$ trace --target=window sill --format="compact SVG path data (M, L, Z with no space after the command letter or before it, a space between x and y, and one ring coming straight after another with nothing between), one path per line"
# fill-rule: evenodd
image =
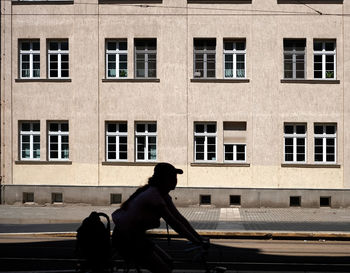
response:
M14 162L16 163L14 164L19 165L72 165L72 161L49 161L31 160L18 160Z
M343 4L343 1L345 0L304 0L303 3L308 4ZM295 4L295 0L277 0L277 3L280 4Z
M218 79L198 78L194 78L189 80L194 83L248 83L251 81L248 79Z
M119 161L121 162L115 161L105 161L101 163L103 164L101 165L108 166L154 166L158 164L158 162L127 162Z
M341 165L339 164L307 164L303 163L299 164L293 163L283 163L282 162L281 167L298 168L341 168Z
M15 79L15 82L20 82L18 83L23 82L72 82L72 79L47 79L39 78L37 79Z
M295 79L281 79L281 83L289 83L306 84L340 84L340 80L321 80L313 79L309 80L303 79L299 80Z
M162 3L162 0L99 0L99 4L153 4Z
M187 0L187 3L190 4L224 4L228 3L241 4L251 4L252 2L252 0Z
M160 82L160 79L154 78L150 79L152 78L136 78L138 79L134 78L119 79L121 78L117 79L102 79L102 82Z
M58 1L50 0L43 1L39 0L40 1L32 0L27 1L25 0L12 0L12 5L70 5L74 4L74 1L66 1L62 0Z
M213 163L208 162L198 163L195 162L190 164L192 168L193 167L250 167L250 163L217 163L213 162Z

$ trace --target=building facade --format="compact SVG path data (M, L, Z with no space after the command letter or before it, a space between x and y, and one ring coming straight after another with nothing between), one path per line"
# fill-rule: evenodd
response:
M60 203L117 204L125 200L137 187L146 183L157 162L170 162L185 171L178 178L178 187L172 196L178 205L197 205L257 207L350 207L350 3L346 1L240 0L113 0L29 1L1 1L1 186L2 202L7 204L24 203L45 204Z

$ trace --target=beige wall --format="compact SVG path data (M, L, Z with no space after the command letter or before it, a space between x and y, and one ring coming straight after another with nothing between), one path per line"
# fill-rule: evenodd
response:
M134 126L136 121L157 121L157 151L158 161L169 161L184 169L185 173L179 180L179 186L201 187L264 188L323 188L342 189L350 187L349 152L349 112L350 98L346 91L350 88L350 18L338 16L320 16L305 6L298 4L277 4L277 0L255 1L251 4L187 4L185 0L163 0L163 4L154 4L147 8L108 4L97 5L97 1L83 1L70 5L12 5L5 1L2 8L5 13L13 12L13 16L2 16L2 67L1 71L2 117L2 172L4 184L48 185L84 185L137 186L144 183L151 174L153 167L134 163ZM307 38L307 79L313 79L313 39L337 39L337 78L341 84L280 83L283 76L283 38ZM193 126L196 121L217 122L217 163L223 163L223 121L245 121L247 125L247 166L223 166L218 164L207 167L193 165ZM193 38L216 37L216 74L218 79L223 79L223 56L222 51L224 38L245 38L247 46L247 61L246 74L249 82L232 83L222 82L191 82L193 75ZM105 42L106 38L126 38L128 42L128 76L134 78L134 38L157 38L157 77L161 82L104 82L105 76ZM46 47L47 39L69 38L70 77L72 82L18 82L18 39L40 38L41 54L41 78L46 79L47 62ZM337 123L337 162L340 168L309 168L313 162L313 126L315 122ZM283 167L283 126L285 122L307 122L307 167ZM68 119L70 128L70 164L61 165L47 164L47 121ZM128 160L131 164L102 165L105 160L105 121L128 121ZM24 120L41 120L41 164L19 164L18 159L18 122ZM314 8L326 13L350 13L350 5L345 0L343 4L309 4ZM289 15L285 12L305 12L311 15ZM271 10L279 13L275 16L263 15Z

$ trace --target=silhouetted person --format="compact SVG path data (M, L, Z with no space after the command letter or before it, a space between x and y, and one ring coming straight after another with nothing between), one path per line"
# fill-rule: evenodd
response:
M113 232L113 244L122 257L128 261L131 261L144 266L154 273L167 273L172 271L171 266L171 257L153 242L145 236L146 231L160 226L160 218L162 218L177 232L184 237L196 244L203 245L207 243L193 228L175 207L169 194L170 191L175 189L177 182L177 174L183 174L182 169L177 169L172 165L168 163L159 163L155 166L153 176L149 178L148 183L135 191L121 206L121 208L112 213L112 218L115 224L115 228Z

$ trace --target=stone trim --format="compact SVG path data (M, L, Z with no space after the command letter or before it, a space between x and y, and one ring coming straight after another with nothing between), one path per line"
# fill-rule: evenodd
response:
M295 164L291 163L291 164L286 163L282 163L281 166L282 167L299 168L341 168L341 165L339 164Z
M308 79L303 80L289 79L281 79L281 83L288 83L305 84L340 84L340 80L322 80L312 79L306 80Z

